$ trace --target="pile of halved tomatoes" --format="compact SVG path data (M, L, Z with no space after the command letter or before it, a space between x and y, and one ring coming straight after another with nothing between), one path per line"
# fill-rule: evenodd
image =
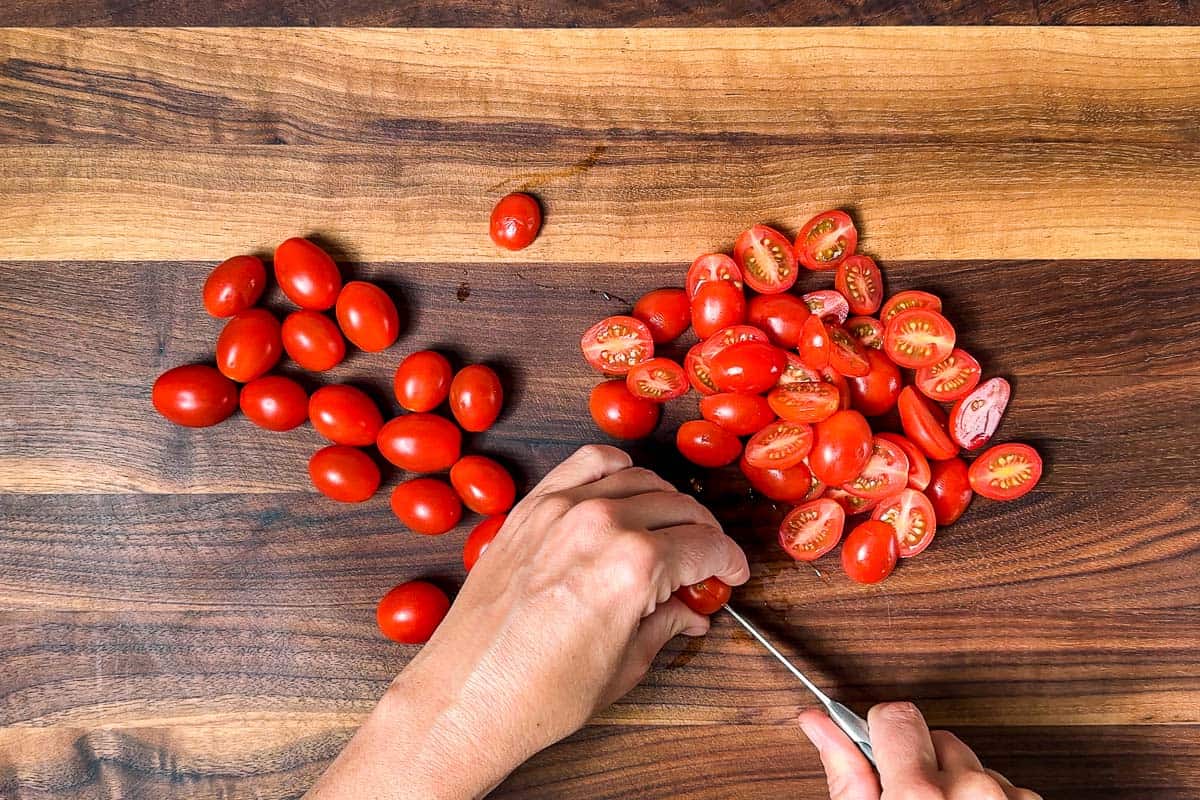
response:
M721 468L736 461L752 487L767 498L795 505L780 524L779 541L786 552L799 561L815 561L842 541L848 516L871 515L846 535L841 558L845 573L856 582L875 583L890 575L898 559L915 556L929 547L939 526L950 525L962 515L976 493L996 501L1019 498L1035 486L1043 472L1040 455L1026 444L1008 443L988 448L968 466L959 452L980 450L995 433L1010 399L1010 386L1002 376L982 381L980 364L962 347L937 295L907 290L885 299L882 273L873 258L856 252L859 235L849 215L838 210L821 213L804 225L794 242L769 226L755 225L738 237L731 254L703 254L688 268L684 288L655 289L638 300L630 315L608 317L585 331L580 345L588 365L613 378L594 387L588 406L597 425L612 437L634 439L649 435L658 424L661 404L697 391L700 418L683 423L675 435L680 454L703 468ZM798 294L791 292L802 270L833 273L833 287ZM680 361L655 353L692 327L699 340Z

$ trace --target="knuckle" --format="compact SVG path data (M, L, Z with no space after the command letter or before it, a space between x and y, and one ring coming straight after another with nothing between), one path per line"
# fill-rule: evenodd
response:
M631 533L615 538L613 545L616 551L609 560L611 564L610 575L611 586L617 593L627 593L642 590L656 582L659 560L659 549L651 536Z
M618 448L606 445L589 444L581 447L575 452L574 457L582 463L589 464L602 464L611 461L629 461L629 455Z
M998 782L983 772L968 772L957 777L952 785L951 800L1007 800L1007 795Z
M541 497L537 503L536 512L547 520L561 518L567 514L574 505L569 497L564 492L552 492Z
M916 724L924 725L924 719L918 708L912 702L902 701L879 704L871 709L870 713L878 723L886 726L907 727Z
M615 502L606 498L590 498L577 503L566 515L574 521L594 527L608 527L613 523L617 515Z
M626 473L633 478L639 483L662 492L677 493L677 491L673 485L652 470L642 467L633 466L626 469Z

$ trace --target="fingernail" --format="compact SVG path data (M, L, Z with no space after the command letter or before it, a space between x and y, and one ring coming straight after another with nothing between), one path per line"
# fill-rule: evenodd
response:
M707 624L702 625L696 624L687 627L680 632L684 635L691 637L696 637L705 635L709 630L709 625Z

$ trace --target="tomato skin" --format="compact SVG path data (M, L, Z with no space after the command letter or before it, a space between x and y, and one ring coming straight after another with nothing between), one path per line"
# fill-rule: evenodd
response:
M323 313L310 310L301 310L289 314L284 320L281 330L282 343L289 357L308 370L318 372L328 370L340 363L344 358L346 350L344 339L336 324Z
M958 447L950 438L946 430L946 416L941 407L919 394L913 386L907 386L901 391L897 404L904 433L915 444L930 458L936 460L944 460L958 455Z
M693 298L700 285L707 281L727 281L735 284L740 291L743 287L743 275L736 262L729 255L718 253L703 254L693 261L686 274L685 290L689 299Z
M1011 395L1010 385L1004 378L992 378L980 385L953 406L949 419L949 431L951 439L957 444L968 450L978 449L988 442L994 434L1002 419Z
M475 364L465 367L456 374L450 386L449 395L450 408L455 419L464 430L471 432L481 432L490 428L501 412L503 405L503 389L498 375L488 366L481 364Z
M890 298L884 303L880 312L880 321L886 327L895 316L906 311L919 308L925 308L935 312L940 312L942 308L941 298L927 292L917 290L901 291Z
M786 357L782 351L771 345L759 342L741 342L725 348L710 360L712 381L720 390L749 394L758 394L776 385L786 363Z
M904 451L893 442L876 436L872 443L872 453L862 471L856 478L844 484L841 488L853 495L870 500L881 500L898 493L907 486L909 469L908 459Z
M958 400L973 391L978 384L981 376L980 365L970 354L956 347L945 359L933 365L920 368L915 374L915 384L920 391L931 399L940 402L949 402Z
M743 291L732 283L727 281L710 281L701 284L691 301L691 316L693 329L700 338L705 339L724 328L741 323L745 320L746 304Z
M429 640L450 609L450 602L445 593L432 584L421 581L412 581L395 586L379 602L376 612L377 626L386 638L404 644L422 644Z
M461 519L463 511L462 503L452 487L442 480L429 477L420 477L405 481L394 488L390 498L391 509L396 517L413 532L425 535L441 535L453 529Z
M932 504L926 495L914 489L906 489L880 502L872 513L872 519L885 523L894 531L900 559L912 557L924 551L931 543L936 533L937 525L936 515Z
M826 327L830 345L830 355L829 366L846 378L861 377L867 375L871 369L867 354L867 349L839 325L830 323Z
M775 420L775 414L771 409L766 399L760 396L731 393L720 393L700 399L700 411L703 418L719 426L735 436L748 436L758 431Z
M489 235L494 244L503 248L514 251L526 248L535 240L542 224L542 210L537 200L527 193L510 193L499 200L492 210L489 223Z
M453 372L450 362L442 355L434 351L417 351L406 357L399 365L395 374L393 383L395 396L401 407L411 412L428 412L440 405L449 395Z
M632 367L654 357L654 345L651 331L642 321L630 316L616 315L606 318L590 327L581 337L581 349L585 359L589 365L607 375L625 375Z
M933 462L930 466L931 478L925 492L933 508L937 524L941 526L949 525L958 520L968 507L973 497L973 491L969 482L967 465L962 459L956 458Z
M845 326L848 333L869 349L882 350L885 328L879 320L869 316L857 316L846 319Z
M740 469L753 489L769 499L780 502L798 503L805 502L808 498L812 485L811 473L806 465L801 463L785 469L761 468L750 464L743 455L739 462Z
M391 419L379 429L375 442L381 454L391 463L409 472L424 473L440 472L453 466L461 456L462 433L455 424L440 416L428 413L412 413Z
M351 281L342 288L337 298L335 312L338 324L345 335L355 346L366 352L376 352L388 349L397 339L400 332L400 321L397 307L389 295L377 285L364 281Z
M252 307L259 301L266 287L266 271L261 259L250 255L239 255L226 260L215 267L206 280L203 289L203 303L206 310L211 316L220 318L233 316Z
M778 294L786 291L794 285L798 276L796 257L789 239L769 226L757 224L741 234L735 242L733 256L742 272L746 284L752 289L762 294Z
M738 458L742 450L742 444L737 437L714 423L704 420L690 420L682 424L677 431L676 438L677 449L686 459L699 466L709 468L718 468L730 464Z
M1006 443L989 448L972 463L968 472L969 483L976 493L993 500L1013 500L1025 495L1037 485L1043 472L1043 463L1039 454L1031 446L1015 443Z
M809 455L809 465L814 475L826 485L840 486L853 480L861 473L871 456L873 437L869 424L859 412L851 410L841 410L814 426L812 451Z
M238 408L238 386L211 365L185 365L168 370L157 378L152 388L151 397L154 408L166 419L176 424L188 427L206 427L214 425L229 417Z
M809 270L819 271L836 269L843 259L855 252L858 239L858 233L849 215L839 210L832 210L818 214L807 222L801 229L795 242L795 251L799 263Z
M690 313L690 300L685 290L676 288L661 288L643 295L634 306L632 316L644 322L649 329L655 344L667 343L677 338L687 330L691 322Z
M852 255L847 257L838 265L835 280L835 289L846 298L851 312L857 315L866 315L875 313L881 306L883 295L882 275L874 260L864 255Z
M500 464L489 458L477 455L469 455L461 458L450 470L450 482L464 504L474 512L485 515L501 514L510 510L515 502L516 492L515 482L508 471Z
M847 378L853 407L867 416L881 416L894 408L903 386L902 377L898 367L881 351L867 348L866 353L869 369L866 375Z
M687 393L690 387L689 378L683 367L670 359L663 357L655 357L632 368L626 376L626 385L630 392L637 397L658 402L663 402L680 397Z
M871 519L853 529L846 539L842 552L842 562L843 570L850 579L859 583L872 584L882 581L894 570L899 554L896 536L890 525Z
M620 439L638 439L649 435L658 424L661 406L653 401L637 397L628 391L625 380L611 380L599 384L593 388L589 400L589 410L597 426L609 436Z
M782 420L773 423L754 434L746 444L745 453L746 460L754 466L766 469L787 469L804 461L812 447L813 436L811 427L806 424Z
M283 351L279 321L268 311L258 308L253 308L236 315L227 322L219 335L216 345L216 367L227 377L240 383L248 382L267 373L279 360Z
M319 388L309 397L308 414L314 428L322 436L337 444L361 447L373 444L383 423L379 409L371 399L359 389L343 384L335 384Z
M341 287L341 275L336 263L321 247L306 239L295 237L285 241L278 246L274 255L274 269L276 281L287 297L299 307L317 311L324 311L334 306Z
M267 375L249 382L242 387L239 400L240 407L244 415L261 428L278 432L290 430L304 423L308 417L308 395L300 385L287 377L276 375Z
M491 543L500 530L507 518L507 514L496 514L486 518L476 525L472 530L465 541L463 549L463 561L465 570L469 573L482 555L489 547Z
M710 365L703 355L703 343L698 343L689 349L684 361L684 368L690 383L696 391L705 396L714 395L719 391L712 382Z
M779 528L779 541L784 550L796 561L813 562L834 548L841 539L845 523L845 512L841 506L829 499L818 499L795 508L784 517Z
M799 350L800 356L805 365L813 369L819 370L829 365L831 346L828 332L824 323L818 315L812 314L803 324Z
M688 607L697 613L707 616L715 612L725 605L731 597L732 588L716 577L711 577L699 583L689 586L681 587L675 591L674 595L684 602Z
M315 488L324 495L338 502L351 503L363 502L373 496L381 481L381 470L371 457L361 450L344 445L331 445L317 451L309 460L308 467L310 478Z
M840 397L838 391L832 384L821 381L809 381L775 387L767 396L768 407L781 418L789 421L812 424L827 419L840 409Z
M750 299L747 309L747 321L752 325L764 331L772 344L785 349L793 349L799 344L803 323L811 314L806 303L800 297L787 293L771 295L756 295Z
M909 465L908 487L923 491L928 485L931 479L931 470L929 462L923 452L911 441L902 435L888 432L877 433L877 438L884 439L898 446L906 455Z

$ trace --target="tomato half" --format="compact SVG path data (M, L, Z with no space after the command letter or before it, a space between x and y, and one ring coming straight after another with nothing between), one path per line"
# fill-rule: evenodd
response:
M807 381L775 387L767 396L767 401L771 410L780 417L788 421L804 423L816 423L828 418L840 409L840 397L837 389L832 384L821 381Z
M687 272L685 283L687 297L692 298L702 283L713 281L727 281L733 283L738 289L743 289L743 276L741 270L733 259L725 254L714 253L702 255L694 260Z
M953 352L956 337L954 329L946 319L937 312L926 309L913 309L896 315L885 328L884 351L897 365L914 369L933 365L947 358Z
M837 268L844 258L854 253L857 245L858 233L849 215L839 210L831 210L819 214L811 219L801 228L795 243L796 256L800 263L809 270L831 270Z
M719 330L706 339L701 344L701 353L706 363L710 364L715 356L723 350L735 344L750 342L769 343L769 338L762 330L752 325L736 324Z
M258 426L271 431L286 431L298 427L308 419L308 396L304 389L295 381L281 375L267 375L249 382L242 387L238 403L244 415Z
M995 433L1007 408L1011 393L1010 385L1005 379L997 377L986 381L956 403L952 408L949 420L949 432L952 439L966 450L975 450L987 443Z
M469 573L499 532L507 518L507 514L497 514L486 518L480 522L472 529L464 543L463 552L463 561L465 569Z
M588 329L582 336L581 347L585 359L590 366L608 375L624 375L632 367L653 357L654 345L650 330L644 323L634 317L617 315L606 318Z
M732 463L741 454L742 444L736 436L712 422L705 420L690 420L682 424L677 431L676 436L677 450L686 458L693 463L706 468L717 468Z
M336 501L348 503L363 502L372 497L382 481L379 467L368 454L359 449L343 445L331 445L316 452L308 461L308 471L314 487L324 495Z
M429 640L450 608L450 602L445 593L431 584L421 581L411 581L394 587L380 601L376 610L376 621L381 632L387 639L406 644L421 644Z
M216 364L221 373L232 380L244 383L266 374L279 360L283 352L280 323L271 312L258 308L252 308L236 315L227 322L219 335L216 345Z
M281 327L282 344L289 357L305 369L316 372L328 370L340 363L345 356L346 346L342 335L334 321L321 312L304 309L288 314Z
M912 442L902 435L888 432L881 432L875 437L889 441L897 446L904 452L909 464L909 470L907 486L919 490L924 490L928 485L931 479L931 467L924 453Z
M542 210L537 200L527 193L511 193L498 200L491 213L489 223L489 235L494 244L503 248L514 251L526 248L535 240L542 224Z
M907 486L909 469L908 459L903 450L893 442L876 436L873 440L871 456L859 475L841 487L851 494L871 500L880 500L896 494Z
M797 383L823 380L821 372L807 367L797 354L788 352L786 365L781 375L777 386L786 386Z
M684 368L689 381L694 389L702 395L713 395L719 391L712 381L710 367L707 361L703 356L703 343L692 346L685 357Z
M850 312L861 315L874 314L880 307L883 296L882 274L873 259L864 255L853 255L846 257L837 268L835 279L835 288L848 301Z
M762 294L778 294L786 291L794 285L798 274L796 258L790 241L781 233L766 225L756 224L741 234L735 242L733 256L750 288Z
M621 439L638 439L649 435L659 423L660 405L656 402L635 396L628 389L624 380L611 380L599 384L593 388L589 400L589 410L598 427L609 436Z
M691 300L691 317L693 329L700 338L707 338L723 328L741 323L745 320L746 306L744 293L737 285L727 281L710 281L702 283Z
M841 324L847 320L850 308L846 299L840 292L833 290L820 290L807 293L802 298L812 314L820 317L826 321L831 321Z
M720 609L731 598L732 588L716 577L711 577L696 584L679 588L673 593L691 609L697 613L704 615L710 615Z
M827 485L840 486L856 478L863 470L871 456L873 439L870 427L862 414L852 410L843 410L816 424L813 431L812 451L809 455L809 465L814 475Z
M480 514L491 515L505 513L514 505L516 494L515 482L507 469L492 459L477 455L463 456L451 469L449 475L451 484L464 504L473 511Z
M407 471L419 473L439 472L448 469L459 460L461 454L462 432L454 423L438 415L427 413L413 413L394 418L382 426L376 439L376 445L380 452L390 463Z
M883 324L877 319L867 316L855 316L847 319L845 327L848 332L868 349L882 350L883 345L883 338L885 331Z
M895 568L899 554L895 533L889 525L875 520L869 520L854 528L847 537L842 552L842 562L843 570L850 579L859 583L870 584L877 583L885 579Z
M837 503L848 516L865 513L871 510L878 504L879 500L860 497L851 493L840 487L825 487L822 496Z
M364 281L353 281L346 284L341 290L336 301L335 314L341 330L354 345L365 352L376 352L388 349L397 339L400 332L400 321L397 307L389 295L377 285Z
M802 502L807 502L824 497L828 487L815 476L811 474L811 469L806 458L802 463L809 470L810 476L810 484L809 489Z
M630 392L637 397L658 402L663 402L680 397L688 392L690 386L688 377L685 373L684 368L670 359L663 357L655 357L632 368L626 376L626 385Z
M333 307L341 287L341 275L336 263L323 249L309 240L297 237L286 240L277 247L274 256L274 271L277 283L289 299L301 308L322 311Z
M897 494L880 502L872 513L872 519L882 522L893 528L901 559L914 556L925 550L933 540L937 526L936 515L928 497L920 491L906 488Z
M967 465L960 457L946 460L932 462L931 467L931 480L925 492L931 503L937 524L941 526L949 525L958 520L968 507L973 497L973 492L970 485Z
M906 311L920 308L924 308L939 313L943 307L940 298L927 292L917 290L901 291L894 295L884 303L880 312L880 320L885 327L896 316Z
M840 409L847 410L851 408L852 404L852 400L847 379L831 367L826 367L820 371L821 380L832 385L838 390L840 401Z
M309 398L308 415L315 430L320 434L334 443L359 447L374 444L383 424L381 413L370 397L357 388L342 384L335 384L319 388Z
M739 463L740 469L753 489L769 499L780 502L799 503L807 500L812 486L812 478L808 467L802 463L785 469L765 468L756 467L748 462L743 455Z
M960 399L972 391L979 383L981 372L979 363L967 352L956 347L945 359L933 365L920 368L915 374L915 384L920 391L928 397L938 402L950 402Z
M702 417L737 436L749 436L774 421L776 417L766 398L761 396L732 393L719 393L701 399L699 404Z
M983 453L971 464L968 475L971 488L977 493L992 500L1011 500L1023 496L1036 486L1043 472L1043 463L1039 454L1030 446L1014 443L1007 443L992 447Z
M454 418L464 430L472 432L481 432L489 429L498 417L503 407L503 389L499 377L494 370L484 364L475 364L466 366L456 374L451 383L449 393L449 405Z
M867 416L881 416L894 408L903 385L900 371L885 354L878 350L869 349L865 351L869 369L866 375L848 378L848 384L852 402L852 407Z
M801 298L789 293L771 295L756 295L750 299L747 312L747 321L752 325L763 330L769 338L771 343L781 348L792 349L798 345L804 321L810 316L809 308Z
M207 312L213 317L230 317L252 307L259 301L266 287L266 271L261 259L250 255L239 255L226 260L215 267L206 280L203 289L203 303Z
M157 378L152 388L151 398L154 408L166 419L176 424L189 427L206 427L214 425L229 417L238 407L238 386L211 365L185 365L168 370Z
M463 511L461 502L453 488L444 481L436 478L422 477L405 481L394 488L390 500L391 508L396 517L413 532L425 535L441 535L453 529L461 519Z
M770 424L752 436L747 443L745 450L746 459L751 465L762 468L788 469L802 462L811 449L813 438L812 429L809 425L782 420Z
M826 326L819 315L813 314L803 324L799 350L799 354L804 364L812 369L819 370L829 365L831 344Z
M830 344L829 366L843 376L847 378L865 376L870 372L871 366L867 356L867 349L839 325L831 323L826 326Z
M662 288L650 292L642 296L633 307L632 316L644 322L650 331L653 341L657 344L663 344L674 340L684 333L690 325L690 299L685 290L676 288Z
M931 459L942 460L950 458L958 454L958 447L950 438L946 429L946 414L940 407L917 392L914 387L908 386L901 391L897 404L904 433L914 443Z
M431 411L443 402L448 396L453 375L453 370L449 361L442 355L433 351L418 351L407 356L400 364L395 373L393 384L395 396L400 406L408 411L419 412Z
M723 349L709 360L712 380L719 390L750 394L757 394L775 386L786 365L786 357L783 351L769 344L758 342L741 342Z
M826 499L818 499L795 508L784 517L779 528L779 540L784 550L795 560L811 562L833 549L841 539L845 523L845 512L836 502Z

